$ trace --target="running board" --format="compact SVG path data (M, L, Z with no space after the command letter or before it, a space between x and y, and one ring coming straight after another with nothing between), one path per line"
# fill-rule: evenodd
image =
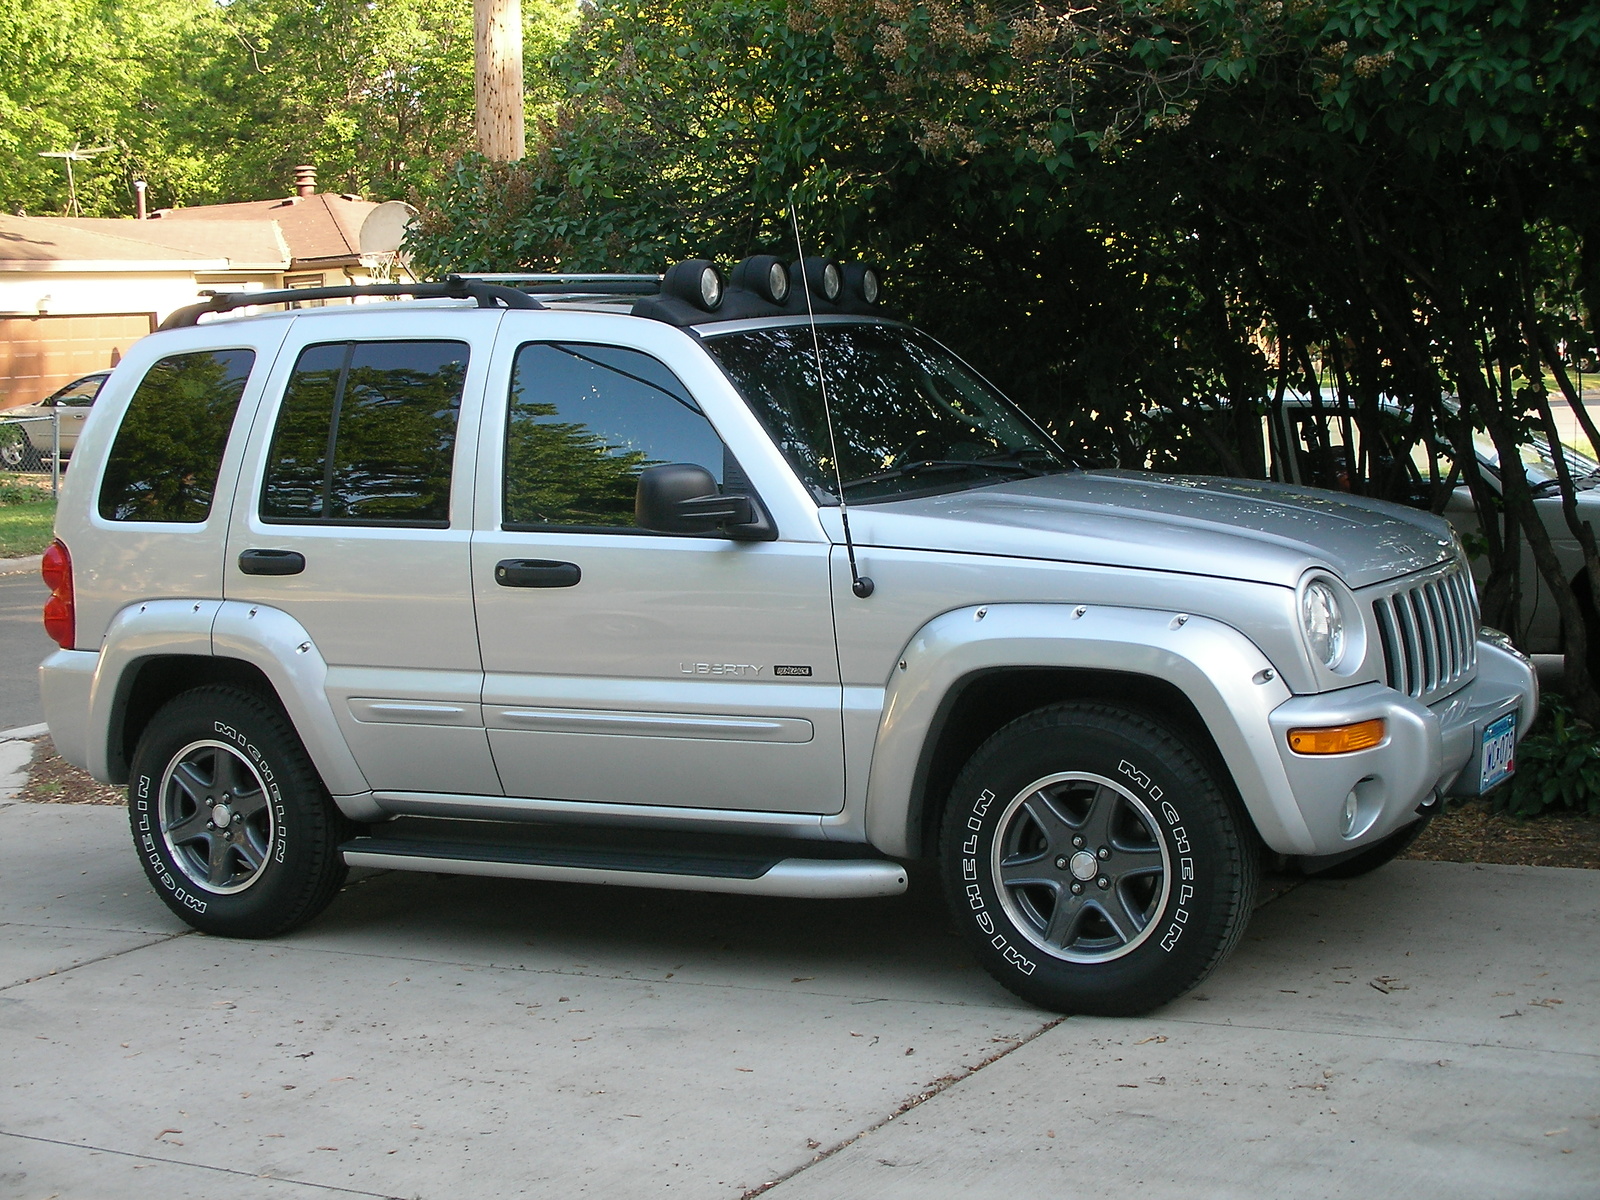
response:
M614 848L557 841L546 843L437 840L412 837L360 836L340 847L346 864L371 868L782 897L843 899L897 895L907 890L907 875L903 865L882 859L781 857L773 854L699 853L653 847Z

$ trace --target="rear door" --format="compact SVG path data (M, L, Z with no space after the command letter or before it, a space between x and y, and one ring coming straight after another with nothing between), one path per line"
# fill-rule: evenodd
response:
M500 313L482 310L394 308L374 304L372 314L297 317L278 359L261 417L254 428L224 564L226 598L274 606L298 620L329 667L325 688L347 741L373 790L499 794L479 704L482 679L469 574L474 455L483 379Z

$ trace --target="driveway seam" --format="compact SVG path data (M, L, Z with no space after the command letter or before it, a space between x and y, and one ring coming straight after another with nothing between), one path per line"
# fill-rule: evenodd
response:
M927 1089L914 1095L885 1117L832 1146L815 1154L810 1160L779 1176L743 1193L739 1200L751 1200L832 1157L867 1136L883 1128L932 1099L1002 1059L1068 1020L1069 1016L1056 1016L1034 1031L1018 1039L1008 1046L988 1056L970 1068L964 1067L944 1075Z
M375 1198L375 1200L405 1200L392 1194L379 1193L269 1174L263 1175L247 1171L105 1147L13 1132L0 1129L0 1135L55 1146L132 1158L150 1162L215 1172L248 1179L279 1182L344 1194Z
M72 971L91 965L117 958L121 956L188 936L196 931L187 930L154 939L137 945L95 956L63 968L51 970L42 975L0 986L0 993L53 977L61 977Z

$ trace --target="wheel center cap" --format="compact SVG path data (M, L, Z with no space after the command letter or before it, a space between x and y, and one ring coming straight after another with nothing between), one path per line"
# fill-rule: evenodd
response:
M1072 856L1069 866L1072 874L1077 880L1086 881L1092 879L1098 874L1099 864L1095 855L1087 851L1079 851Z
M217 804L211 811L211 821L217 828L226 828L232 823L232 810L225 804Z

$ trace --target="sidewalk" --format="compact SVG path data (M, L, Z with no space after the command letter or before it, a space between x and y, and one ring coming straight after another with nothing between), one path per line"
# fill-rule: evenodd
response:
M1600 872L1402 862L1351 884L1305 884L1259 911L1242 950L1198 992L1145 1020L1057 1020L1018 1003L970 965L923 877L903 899L812 903L399 874L366 876L310 928L276 942L229 942L189 933L154 900L128 844L124 809L13 803L0 808L0 1061L0 1194L31 1199L111 1196L230 1197L736 1197L775 1180L774 1200L833 1197L1379 1196L1587 1200L1600 1192Z

